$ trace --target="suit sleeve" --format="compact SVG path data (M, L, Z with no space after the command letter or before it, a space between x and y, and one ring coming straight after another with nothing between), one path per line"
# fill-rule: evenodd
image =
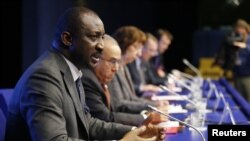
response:
M143 92L140 90L141 80L138 70L137 71L136 66L135 61L129 64L127 64L127 67L129 71L133 84L134 88L136 93L139 97L142 96Z
M155 71L154 70L153 66L149 63L147 63L146 66L146 71L145 73L149 84L160 85L165 85L166 79L167 78L162 78L158 77Z
M147 108L147 103L146 103L142 101L138 102L139 101L134 101L131 99L125 99L123 95L124 95L122 90L121 87L122 87L119 83L119 82L116 75L110 83L109 86L110 93L112 97L115 104L114 107L115 107L117 111L123 112L136 113L138 114L139 113Z
M248 36L246 44L246 48L249 54L250 50L250 34L248 34Z
M63 114L62 107L62 98L61 94L63 91L61 88L61 80L56 79L56 75L60 75L52 72L45 72L48 70L39 70L26 81L24 87L21 89L22 95L20 99L20 110L23 117L25 119L30 132L31 138L32 140L41 141L50 141L54 140L61 141L81 141L80 139L76 139L69 136L66 129L66 122Z
M117 140L121 139L124 135L130 131L131 131L132 127L133 126L124 125L117 123L107 122L100 120L96 118L91 117L90 113L89 115L88 113L87 116L89 123L90 128L89 129L90 136L90 140L96 139L97 140L108 140L112 139L113 140Z
M139 126L144 119L143 118L140 114L133 114L111 111L107 108L107 105L105 105L104 101L107 101L106 100L103 93L100 89L100 85L98 88L98 82L94 82L95 79L93 78L87 77L91 75L84 77L83 80L82 80L86 96L86 102L89 108L90 108L90 112L92 116L105 121L110 122L114 122L124 124L126 125ZM111 101L111 105L112 103L114 101Z
M145 103L147 105L151 105L156 107L157 106L157 102L152 101L142 98L135 96L137 95L132 95L131 97L132 101L136 101L138 103Z

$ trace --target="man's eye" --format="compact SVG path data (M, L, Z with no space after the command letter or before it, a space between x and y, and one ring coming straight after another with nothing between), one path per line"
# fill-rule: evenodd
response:
M117 61L118 60L110 60L111 63L115 64Z
M93 39L96 39L100 36L96 35L89 35L89 37Z

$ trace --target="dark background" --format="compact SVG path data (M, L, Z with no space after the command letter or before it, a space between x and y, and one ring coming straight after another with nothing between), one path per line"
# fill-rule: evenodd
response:
M192 57L194 49L192 45L194 32L203 29L210 29L217 30L223 25L230 25L239 18L243 18L250 23L250 13L249 15L250 4L250 0L238 0L242 3L238 6L229 3L233 0L1 0L1 24L0 71L0 88L10 88L14 87L22 72L43 52L50 47L53 36L55 24L60 14L67 8L76 5L85 5L99 14L105 25L106 33L111 34L119 27L125 25L134 25L145 31L154 33L159 28L165 28L174 34L174 40L169 49L165 55L165 64L167 71L175 68L183 70L184 66L181 61L184 57L193 62L195 62Z

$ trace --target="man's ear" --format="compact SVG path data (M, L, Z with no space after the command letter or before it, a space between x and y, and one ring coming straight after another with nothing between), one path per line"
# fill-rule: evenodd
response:
M65 31L61 33L61 40L64 45L68 47L72 45L72 37L70 33L66 31Z

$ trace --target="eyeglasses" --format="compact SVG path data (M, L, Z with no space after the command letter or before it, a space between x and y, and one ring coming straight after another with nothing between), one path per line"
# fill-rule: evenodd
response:
M112 66L116 66L117 63L118 65L118 67L121 63L121 60L113 59L107 59L100 56L100 59L105 61L112 65Z
M153 53L156 53L157 51L157 49L147 48L149 47L144 47L145 49Z

